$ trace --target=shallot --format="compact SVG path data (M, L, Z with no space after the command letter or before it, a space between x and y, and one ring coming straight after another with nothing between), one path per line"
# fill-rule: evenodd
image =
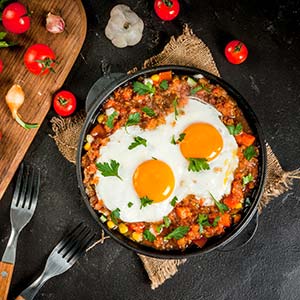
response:
M46 19L46 27L47 31L51 32L52 33L60 33L64 31L65 27L65 23L62 17L57 15L55 15L50 12L49 12Z

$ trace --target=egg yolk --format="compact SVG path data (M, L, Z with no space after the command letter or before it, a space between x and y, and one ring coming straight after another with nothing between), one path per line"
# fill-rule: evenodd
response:
M168 198L171 194L174 188L175 183L175 179L172 170L169 165L162 161L153 159L144 162L137 167L134 173L133 178L133 184L136 191L140 199L141 198L146 196L155 202L160 202Z
M221 151L223 147L223 141L222 137L217 129L213 126L209 124L205 123L195 123L187 127L184 131L185 135L183 140L180 144L180 148L181 152L185 158L204 158L210 161L217 157Z

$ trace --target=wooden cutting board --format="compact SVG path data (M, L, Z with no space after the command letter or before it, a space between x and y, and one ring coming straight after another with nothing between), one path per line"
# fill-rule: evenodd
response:
M25 101L19 112L24 121L32 123L42 123L51 106L53 94L62 86L74 63L79 53L85 38L87 25L85 12L82 4L80 0L49 0L45 1L37 0L20 0L23 4L27 5L32 13L30 30L25 33L20 35L9 34L6 40L18 42L19 46L10 48L0 48L0 57L4 63L4 67L3 71L0 75L0 130L3 135L0 145L0 200L36 134L38 129L25 130L12 119L11 114L5 102L5 96L10 87L15 83L20 84L25 92ZM51 47L55 53L59 63L55 68L56 74L51 73L43 76L37 76L28 72L23 63L23 57L27 48L36 43L44 43ZM66 24L66 29L63 33L57 34L49 33L45 28L45 24L46 16L49 11L62 16ZM5 30L0 24L0 32Z

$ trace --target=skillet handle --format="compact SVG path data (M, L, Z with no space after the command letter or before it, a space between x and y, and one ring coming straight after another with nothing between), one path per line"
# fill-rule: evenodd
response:
M257 231L259 222L258 223L259 215L257 210L255 215L246 228L245 232L243 232L241 233L241 237L246 236L246 240L244 240L241 242L240 243L238 238L237 241L232 242L219 249L215 249L218 251L223 252L230 252L235 250L240 249L247 245L253 238L255 235ZM232 244L232 247L226 247L231 244ZM248 230L247 227L250 227Z

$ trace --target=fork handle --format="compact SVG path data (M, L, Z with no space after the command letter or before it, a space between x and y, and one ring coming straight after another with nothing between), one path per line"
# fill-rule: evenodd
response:
M7 300L7 298L11 281L14 267L14 265L9 263L3 262L1 260L0 265L0 300Z

